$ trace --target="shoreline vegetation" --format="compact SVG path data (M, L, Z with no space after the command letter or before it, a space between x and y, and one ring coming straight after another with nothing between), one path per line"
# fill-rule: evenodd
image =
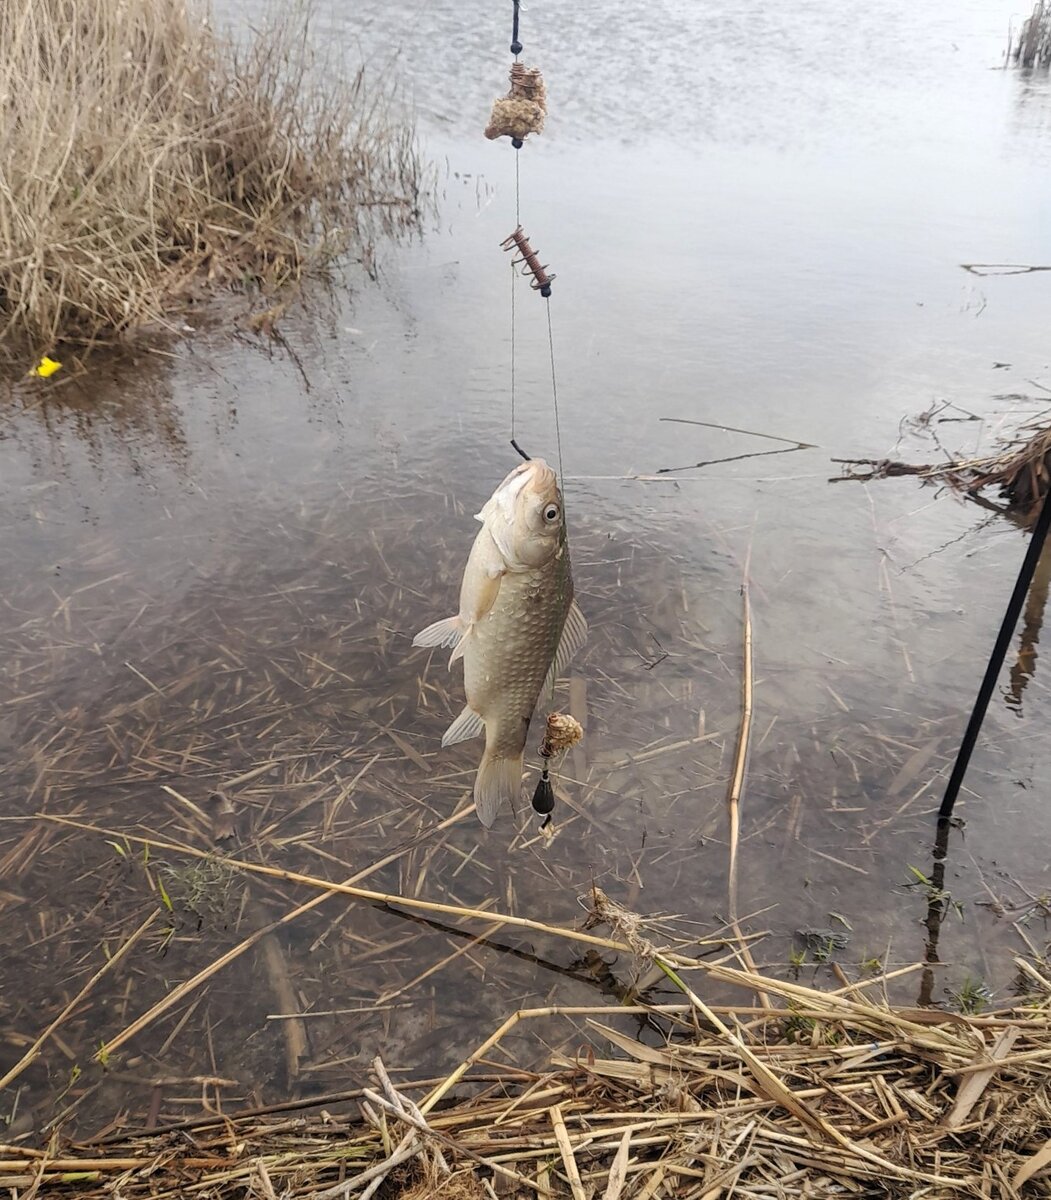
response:
M1046 68L1051 65L1051 5L1045 0L1037 0L1030 15L1023 21L1016 40L1013 33L1009 36L1008 58L1018 66L1024 68Z
M891 1198L1043 1195L1051 1154L1051 1066L1047 1009L1051 980L1019 957L1030 997L989 1012L890 1007L884 996L889 979L926 968L920 963L852 981L838 971L839 988L824 991L733 965L733 954L705 963L655 948L644 920L595 891L587 925L605 924L635 968L656 964L683 992L683 1003L555 1006L513 1012L446 1077L394 1082L377 1056L369 1085L230 1113L220 1091L235 1080L200 1078L212 1111L166 1127L116 1122L83 1141L55 1137L39 1149L21 1140L0 1145L0 1184L12 1190L63 1187L84 1200L108 1198L116 1187L128 1200L193 1193L223 1198L264 1197L490 1200L495 1196L595 1198L875 1195ZM545 1069L515 1061L513 1034L538 1027L571 1030L575 1053L553 1052ZM734 1003L707 1003L697 994L713 983L738 989ZM579 941L580 931L548 927L548 933Z
M364 68L345 72L337 56L311 36L308 1L277 10L260 28L237 40L217 30L206 0L9 0L0 7L0 361L20 363L56 352L79 354L147 328L178 332L188 306L224 290L246 291L280 299L292 293L305 276L355 247L367 255L374 237L413 228L422 216L426 176L411 119L403 114L390 83Z

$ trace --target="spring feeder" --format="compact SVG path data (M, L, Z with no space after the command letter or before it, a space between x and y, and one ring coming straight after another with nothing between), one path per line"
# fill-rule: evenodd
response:
M513 259L513 266L522 265L522 274L531 277L531 287L546 298L550 297L552 281L557 277L554 273L549 273L546 265L541 265L537 256L523 230L520 226L500 244L505 251L518 251L519 257Z
M535 67L526 67L517 61L512 64L510 71L510 89L507 95L495 100L485 135L491 141L503 136L510 137L515 149L520 149L529 134L542 132L546 115L546 92L540 69Z
M540 828L545 828L550 821L554 805L554 793L550 778L550 760L557 755L562 755L583 738L583 729L573 716L552 711L547 718L544 738L538 751L543 763L541 778L536 787L532 801L533 810L546 818Z

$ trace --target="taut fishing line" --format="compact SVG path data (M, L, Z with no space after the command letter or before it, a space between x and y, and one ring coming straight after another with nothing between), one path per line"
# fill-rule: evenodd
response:
M517 361L516 348L517 322L516 299L519 274L529 278L531 288L539 292L545 302L552 400L559 482L564 485L564 466L550 297L555 276L539 259L522 228L520 152L528 135L542 130L546 113L546 93L540 69L524 67L518 60L523 48L520 38L520 0L512 0L512 35L510 50L513 56L508 94L495 101L485 134L488 139L508 136L515 151L514 181L516 230L502 242L502 249L512 252L510 312L510 445L527 462L531 457L517 442ZM564 751L572 742L553 741L552 715L541 751L542 774L533 798L533 808L544 817L543 829L550 821L555 798L548 769L557 748ZM565 500L563 491L563 539L565 535Z
M514 183L516 231L501 243L504 249L519 252L512 259L512 281L510 307L510 444L525 460L531 458L517 442L517 328L516 293L520 266L522 275L530 277L532 288L549 300L554 277L539 260L522 229L521 220L521 176L520 153L529 134L542 132L546 112L546 93L542 76L538 68L523 66L518 59L523 49L520 37L520 0L512 0L512 36L510 47L513 59L510 75L510 91L495 101L485 135L490 139L508 136L515 151ZM560 481L563 469L550 308L547 315L553 398L553 411L558 449Z

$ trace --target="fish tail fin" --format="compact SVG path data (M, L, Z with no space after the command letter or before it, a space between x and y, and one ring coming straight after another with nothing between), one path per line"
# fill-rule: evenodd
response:
M495 756L487 747L479 765L474 788L474 797L478 818L487 828L493 825L500 809L505 803L513 803L520 799L524 761L522 752L513 757Z

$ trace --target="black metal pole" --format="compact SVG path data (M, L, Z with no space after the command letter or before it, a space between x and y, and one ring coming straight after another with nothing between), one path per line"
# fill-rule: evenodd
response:
M1049 485L1036 523L997 638L939 810L938 822L946 822L950 818L983 721L1046 539L1051 523L1051 487Z

